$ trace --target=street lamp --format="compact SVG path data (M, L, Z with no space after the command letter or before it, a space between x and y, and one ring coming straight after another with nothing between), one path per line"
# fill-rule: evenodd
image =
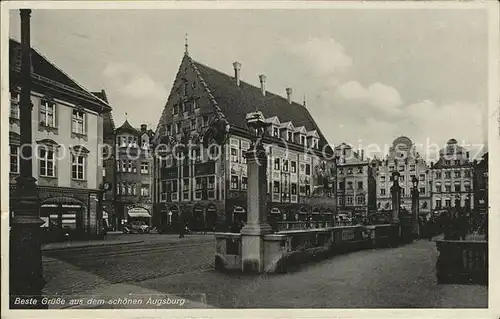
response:
M14 216L11 221L10 239L9 274L10 292L10 309L25 309L30 308L35 309L48 308L41 304L42 289L45 284L43 276L40 235L40 227L44 222L39 216L40 202L35 178L32 173L32 110L33 106L31 102L31 57L30 34L30 9L20 9L21 21L21 88L20 105L20 148L21 152L20 165L20 175L16 180L16 189L12 200ZM36 302L31 302L27 305L16 303L16 297L28 300L36 300Z
M419 236L419 225L418 220L419 200L418 179L414 176L413 175L412 182L412 225L413 223L412 232L415 239Z
M392 217L392 221L395 225L399 223L399 219L401 200L401 188L399 185L399 179L400 175L399 172L395 171L392 174L392 182L393 184L391 188L392 204L392 208L393 212Z

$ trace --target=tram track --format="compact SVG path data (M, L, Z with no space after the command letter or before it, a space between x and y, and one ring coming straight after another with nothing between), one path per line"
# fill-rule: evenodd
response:
M164 252L176 251L185 249L189 250L201 246L208 247L214 245L214 242L199 241L186 244L182 244L150 243L152 244L137 243L120 246L104 247L106 246L72 248L67 250L48 251L43 253L43 255L55 259L43 261L47 264L56 263L60 261L67 262L71 262L75 261L79 263L87 261L95 261L96 259L115 258L135 256L145 254L154 254Z

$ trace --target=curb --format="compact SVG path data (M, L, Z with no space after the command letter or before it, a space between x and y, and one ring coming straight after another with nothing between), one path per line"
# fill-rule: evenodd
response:
M118 242L106 243L106 242L95 244L88 244L72 246L70 245L62 247L42 247L41 251L53 251L70 249L74 249L87 248L94 247L111 246L124 245L144 242L144 240L136 240L134 241L128 241Z

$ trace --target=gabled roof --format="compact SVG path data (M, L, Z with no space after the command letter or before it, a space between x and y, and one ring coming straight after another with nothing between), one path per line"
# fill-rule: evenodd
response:
M37 81L40 81L59 90L70 92L84 98L90 102L105 108L110 108L108 102L90 92L74 80L51 62L44 56L36 50L32 48L31 50L32 70L32 78ZM21 43L13 39L9 39L9 64L10 70L20 74Z
M310 137L319 138L319 136L316 130L311 131L307 132L307 136Z
M288 122L281 123L280 129L281 127L281 129L285 129L294 130L295 129L291 121L286 121Z
M190 57L186 56L197 70L201 78L206 85L221 111L232 126L246 129L245 115L249 113L254 112L256 108L263 113L265 118L276 116L283 122L291 121L297 125L303 126L305 132L315 130L319 132L320 139L319 146L321 147L327 143L326 139L321 132L312 117L304 106L294 102L289 103L287 99L279 95L267 91L265 96L261 93L261 88L249 84L241 80L238 87L233 76L228 75L193 60Z
M304 126L300 126L300 127L295 128L295 133L307 134L307 131L305 127Z
M280 121L278 117L276 116L272 116L274 117L266 118L265 122L266 121L267 123L271 123L275 125L280 125Z
M108 112L103 113L103 136L112 136L114 132L115 128L114 120L113 119L112 112L110 111ZM109 102L105 91L104 89L99 92L91 92L91 93L99 98L109 104Z

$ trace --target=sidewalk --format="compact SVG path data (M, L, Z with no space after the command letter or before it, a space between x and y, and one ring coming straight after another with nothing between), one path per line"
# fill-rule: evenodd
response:
M104 246L121 245L139 243L143 242L143 240L135 239L126 240L122 239L107 239L102 240L94 240L76 241L58 242L46 244L42 245L42 251L48 251L65 249L72 248L84 248L89 247Z

